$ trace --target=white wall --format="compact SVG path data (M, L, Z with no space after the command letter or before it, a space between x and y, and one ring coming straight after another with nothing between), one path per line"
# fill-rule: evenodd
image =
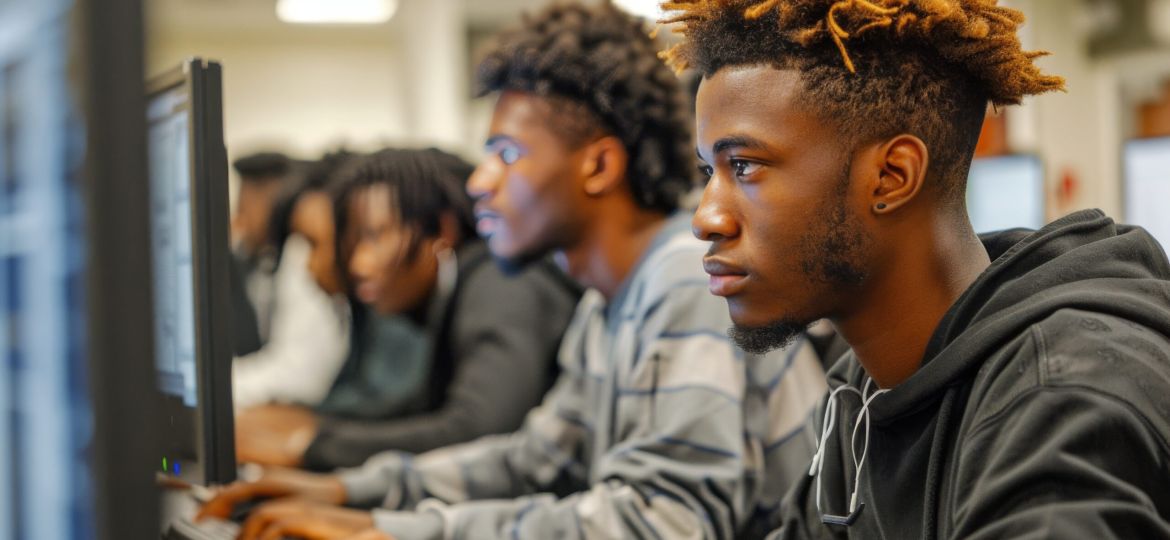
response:
M408 138L404 98L396 45L391 38L350 40L331 33L320 38L310 35L264 36L197 34L159 36L152 41L147 62L149 73L157 73L177 64L183 58L196 55L221 61L224 67L224 103L225 141L232 156L264 148L284 149L307 157L344 143L367 147L377 141L396 141Z
M196 55L221 61L224 69L225 137L230 157L262 149L281 149L306 158L343 145L363 151L386 145L434 145L464 153L477 146L480 135L466 131L469 71L465 7L462 0L428 0L424 2L404 2L391 22L373 26L334 26L292 25L278 22L271 7L262 3L198 3L188 0L155 0L148 5L147 73L163 72L187 57Z

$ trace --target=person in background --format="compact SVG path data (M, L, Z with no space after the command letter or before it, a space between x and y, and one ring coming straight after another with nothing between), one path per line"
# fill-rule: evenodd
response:
M355 155L343 149L327 153L316 161L298 163L299 175L290 180L271 212L269 236L272 240L297 238L294 257L304 261L304 268L320 290L334 299L338 311L347 318L352 308L345 295L344 281L336 268L332 202L328 192L330 179L339 167ZM313 406L293 401L249 403L243 408L238 407L235 422L237 459L242 462L296 464L291 456L298 455L311 436L317 421L312 408L324 403L330 396L337 377L329 378L333 368L327 365L315 367L329 372L313 371L322 387L329 388L329 393ZM268 373L274 383L284 379L288 375Z
M694 186L693 151L684 96L677 79L655 56L655 43L641 23L609 3L599 5L557 4L528 19L520 29L504 35L480 65L477 79L482 92L499 92L482 160L467 186L477 201L478 228L494 255L517 267L553 254L568 274L590 288L579 304L560 351L561 376L519 431L416 455L389 452L372 458L361 468L327 476L277 470L259 481L229 486L203 509L203 515L223 516L237 502L258 496L295 497L261 505L244 524L243 539L289 534L312 538L341 537L372 526L400 540L455 538L730 538L751 534L753 518L775 505L787 487L807 472L815 436L804 423L825 388L823 373L807 341L768 355L744 355L724 334L731 322L721 301L709 294L700 263L706 247L690 235L690 213L678 211L679 199ZM366 513L322 503L381 508Z
M344 297L321 289L309 268L313 247L305 236L297 233L289 227L292 210L304 194L322 189L328 175L314 174L311 168L269 155L261 155L265 161L254 156L236 162L241 174L241 187L238 210L234 223L239 232L239 243L244 252L271 262L272 272L269 294L265 293L263 267L254 272L249 284L264 340L260 349L233 360L233 403L238 412L274 403L315 406L325 397L344 361L349 342L349 313ZM269 206L265 197L272 196L274 177L279 171L282 185ZM243 434L249 422L242 417L236 432ZM240 165L255 165L256 161L268 165L267 169Z
M339 292L350 282L368 336L357 336L346 374L333 385L339 396L328 404L351 414L327 414L281 441L260 441L260 445L277 451L256 456L253 443L246 444L242 458L262 463L327 469L361 464L370 456L389 449L420 452L489 434L515 431L527 412L538 403L554 377L556 350L578 296L576 288L550 263L540 263L514 275L506 275L493 261L473 230L471 204L463 188L472 166L452 155L434 149L404 150L392 149L357 158L337 172L340 249L334 247L330 199L324 192L304 193L290 217L294 228L313 240L310 269L323 289ZM249 421L260 429L294 413L286 408ZM334 256L339 252L350 279L340 278Z
M233 252L243 273L244 289L233 288L233 294L236 298L242 293L252 307L261 344L266 341L272 309L273 290L273 274L275 270L275 254L280 247L272 244L271 226L273 209L283 189L293 182L296 175L296 162L284 154L276 152L261 152L248 155L235 160L232 165L239 180L239 188L230 225L232 238Z
M697 98L698 152L709 180L693 222L694 234L711 244L705 263L716 293L726 298L738 343L751 352L779 347L813 320L828 318L852 348L829 372L831 390L815 418L821 441L812 466L774 515L775 538L1170 538L1170 262L1153 237L1139 228L1116 224L1096 209L1069 214L1036 231L1018 229L976 236L968 216L965 195L968 172L988 104L1004 107L1036 94L1064 89L1063 79L1042 73L1016 36L1023 14L990 0L914 1L703 1L668 3L684 40L667 55L677 68L691 67L704 74Z

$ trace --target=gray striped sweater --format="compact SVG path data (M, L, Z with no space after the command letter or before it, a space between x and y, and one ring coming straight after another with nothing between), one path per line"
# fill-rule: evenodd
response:
M611 303L591 289L582 297L558 354L562 372L557 383L516 434L489 437L419 455L384 453L370 459L363 467L342 473L351 505L383 507L373 513L379 528L402 540L426 539L575 538L730 538L763 535L755 519L771 513L788 487L806 471L816 441L806 419L827 386L812 347L803 341L765 356L747 355L732 345L725 333L730 321L724 301L708 293L701 260L707 246L690 235L688 214L670 219Z

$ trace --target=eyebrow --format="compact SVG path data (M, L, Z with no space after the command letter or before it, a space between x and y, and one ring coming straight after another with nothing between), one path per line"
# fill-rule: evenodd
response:
M740 148L758 150L766 150L769 148L767 144L760 140L753 137L742 135L734 135L722 138L716 141L712 146L714 154L718 155L728 150L735 148ZM701 154L701 150L696 146L696 155L700 161L705 161Z
M483 146L486 147L490 147L498 143L503 142L509 142L515 144L520 144L513 137L506 135L500 134L490 136L484 143Z
M741 148L757 150L766 150L768 147L764 142L749 136L737 135L722 138L716 141L713 145L713 152L717 155L733 148Z

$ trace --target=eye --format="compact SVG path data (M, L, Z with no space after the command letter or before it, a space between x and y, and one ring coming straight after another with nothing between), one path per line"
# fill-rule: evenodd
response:
M706 165L700 165L698 168L699 173L706 178L710 178L713 174L713 167Z
M507 165L511 165L518 161L523 156L519 149L513 146L507 146L498 150L497 155L500 157L501 161Z
M758 171L760 165L752 162L739 159L733 159L729 161L734 173L737 178L743 178L751 175Z

